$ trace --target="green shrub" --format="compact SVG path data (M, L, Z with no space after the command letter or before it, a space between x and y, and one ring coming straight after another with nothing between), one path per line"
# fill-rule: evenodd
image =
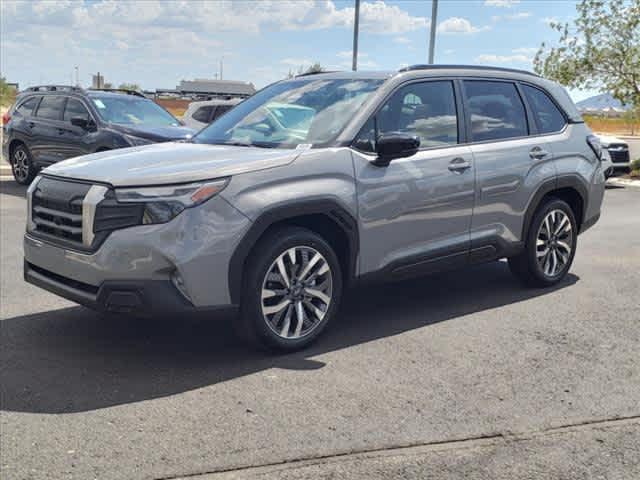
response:
M640 158L636 158L638 159L633 160L630 165L632 171L634 170L639 171L640 169Z

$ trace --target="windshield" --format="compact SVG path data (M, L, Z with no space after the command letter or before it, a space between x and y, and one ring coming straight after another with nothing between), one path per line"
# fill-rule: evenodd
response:
M179 126L179 121L161 107L151 100L140 98L109 96L91 98L100 116L104 121L116 124L128 126L133 126L141 124L152 126Z
M380 79L316 79L305 78L278 83L266 88L240 104L194 137L193 141L197 143L242 145L266 147L294 148L301 144L320 145L334 140L368 97L384 82Z

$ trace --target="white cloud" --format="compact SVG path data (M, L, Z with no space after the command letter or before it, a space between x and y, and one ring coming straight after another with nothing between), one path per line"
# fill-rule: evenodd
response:
M521 48L516 48L512 50L513 53L529 55L532 55L538 52L538 47L519 47Z
M464 18L458 17L450 17L439 24L437 28L437 33L448 34L470 34L488 30L491 28L488 26L479 27L472 25L470 21Z
M339 58L346 59L351 59L352 57L352 50L344 50L346 51L341 51L336 54ZM364 52L358 52L358 57L360 58L364 58L368 57L368 54Z
M502 15L498 15L494 16L491 17L493 22L497 22L503 20L508 20L506 21L515 20L519 20L531 17L533 13L529 12L518 12L518 13Z
M410 44L411 42L411 40L409 38L402 36L398 37L395 37L393 40L394 43L401 44Z
M484 5L493 7L510 8L519 3L520 3L520 0L485 0Z

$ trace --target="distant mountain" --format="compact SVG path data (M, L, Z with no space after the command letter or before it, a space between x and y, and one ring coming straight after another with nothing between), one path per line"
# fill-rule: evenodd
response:
M601 110L605 109L612 108L627 110L629 109L629 106L622 105L621 102L616 99L609 93L605 93L591 97L576 103L579 110Z

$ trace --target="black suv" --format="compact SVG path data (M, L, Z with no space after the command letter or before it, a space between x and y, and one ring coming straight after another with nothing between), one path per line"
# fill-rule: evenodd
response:
M3 118L4 129L3 150L4 158L10 162L15 180L21 184L29 184L41 168L65 159L95 152L159 142L188 139L196 131L182 125L180 121L160 106L139 92L108 90L85 90L78 87L49 85L32 87L20 93L14 105Z

